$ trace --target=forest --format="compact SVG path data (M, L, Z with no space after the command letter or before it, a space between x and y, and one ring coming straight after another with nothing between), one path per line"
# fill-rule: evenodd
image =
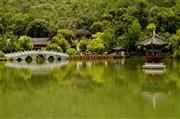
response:
M28 50L33 48L31 38L48 37L52 39L45 49L44 47L42 50L52 50L65 52L69 52L69 54L77 53L76 48L78 44L81 52L89 51L99 53L103 53L115 47L122 47L127 49L130 51L136 51L139 47L136 46L136 42L142 40L152 34L151 27L155 27L157 34L173 42L173 46L170 48L173 53L180 53L180 0L1 0L0 5L0 54L5 53Z

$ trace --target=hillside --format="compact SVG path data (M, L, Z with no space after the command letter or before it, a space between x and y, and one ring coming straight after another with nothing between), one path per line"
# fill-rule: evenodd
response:
M64 39L70 43L70 47L74 47L70 40L89 39L93 39L92 35L98 32L104 33L106 39L103 40L104 49L108 49L117 46L123 46L132 50L136 48L134 45L136 41L140 40L152 33L145 28L151 23L156 24L156 32L161 35L168 39L174 39L176 33L176 40L178 36L179 37L177 32L180 27L180 1L178 0L115 0L40 0L36 1L32 0L1 0L0 15L0 29L1 39L6 38L17 38L23 35L27 35L31 37L54 37L57 33L58 30L64 30L72 35L71 39L66 38ZM0 43L0 47L4 47L1 44L3 43ZM6 49L2 51L7 52Z

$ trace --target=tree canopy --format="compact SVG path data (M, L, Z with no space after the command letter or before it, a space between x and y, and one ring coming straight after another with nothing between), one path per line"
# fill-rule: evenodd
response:
M76 43L74 42L82 39L86 39L93 40L92 36L98 32L104 33L103 44L106 50L118 46L123 46L131 50L135 50L136 46L134 45L137 41L142 39L146 37L152 33L147 30L152 28L154 24L156 27L156 33L168 39L173 39L174 35L180 28L180 4L179 0L114 0L47 0L40 0L36 1L28 0L1 0L0 15L0 47L2 47L1 44L4 44L4 40L6 41L9 39L15 39L20 36L27 35L30 37L50 37L54 39L58 39L56 34L62 34L58 36L58 37L67 41L65 44L69 43L68 49L70 47L75 48ZM63 51L67 50L67 47L60 45Z

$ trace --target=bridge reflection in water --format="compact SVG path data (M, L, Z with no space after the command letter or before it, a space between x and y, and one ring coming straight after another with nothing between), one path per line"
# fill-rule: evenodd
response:
M29 63L25 61L20 61L22 62L14 61L8 62L4 65L8 68L12 68L21 69L31 70L32 74L41 75L47 74L51 73L52 69L57 68L59 68L68 64L69 64L69 61L65 60L59 61L50 62L46 60L44 60L44 62L40 64L36 63L38 62L33 62Z
M27 51L23 52L18 52L7 54L5 56L10 62L9 61L6 65L6 67L14 68L29 69L31 70L33 74L46 74L51 71L50 70L54 68L63 66L64 65L68 64L68 61L66 60L69 56L65 53L58 52L52 51Z

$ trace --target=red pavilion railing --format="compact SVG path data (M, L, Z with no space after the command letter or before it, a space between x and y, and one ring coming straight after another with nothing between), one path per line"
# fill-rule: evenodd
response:
M163 58L162 56L146 56L145 59L147 62L152 62L150 63L154 62L152 63L158 63L162 62Z

